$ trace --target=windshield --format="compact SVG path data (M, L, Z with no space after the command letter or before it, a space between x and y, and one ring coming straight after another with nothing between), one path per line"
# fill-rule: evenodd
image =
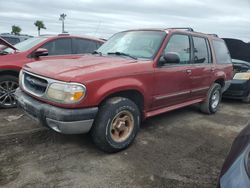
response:
M130 31L126 32L123 32L116 34L113 36L97 50L97 52L103 55L125 54L138 58L151 59L153 58L160 47L164 38L166 35L166 33L162 31Z
M35 38L31 38L19 43L13 46L19 50L17 51L26 51L30 49L35 46L41 42L46 40L48 38L39 38L33 37ZM11 48L6 48L4 51L10 53L15 51Z

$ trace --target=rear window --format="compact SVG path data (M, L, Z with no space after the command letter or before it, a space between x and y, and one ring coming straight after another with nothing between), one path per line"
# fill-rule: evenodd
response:
M228 49L224 41L213 40L213 44L215 52L215 56L216 56L217 63L222 64L230 64L232 63L230 54Z

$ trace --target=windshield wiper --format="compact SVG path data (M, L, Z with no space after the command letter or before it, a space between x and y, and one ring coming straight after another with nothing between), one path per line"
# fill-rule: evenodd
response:
M137 60L137 57L135 57L129 54L121 52L109 52L106 54L110 55L114 55L112 54L120 56L126 56L131 58Z
M92 51L92 54L100 54L98 55L102 56L102 53L97 51L96 49L93 53Z

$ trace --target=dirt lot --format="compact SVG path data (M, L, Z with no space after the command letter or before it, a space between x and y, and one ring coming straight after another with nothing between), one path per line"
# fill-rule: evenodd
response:
M88 135L69 136L61 135L40 127L31 121L19 111L15 109L11 110L0 110L0 187L81 187L163 187L200 188L215 187L219 170L230 147L231 142L236 135L246 124L250 118L250 104L244 104L234 101L224 101L219 112L215 115L209 116L199 113L195 106L164 114L150 119L144 122L141 130L134 144L126 150L116 154L109 155L97 150L91 141Z

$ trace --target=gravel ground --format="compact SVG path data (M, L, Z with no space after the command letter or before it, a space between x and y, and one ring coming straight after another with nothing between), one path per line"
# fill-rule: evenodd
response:
M116 154L106 154L96 149L88 135L61 135L46 129L40 127L30 120L17 109L7 110L0 110L0 187L48 188L53 187L100 187L104 188L115 187L161 187L174 188L178 187L183 188L208 188L215 187L221 166L230 148L231 143L237 134L246 124L250 119L250 104L244 104L239 101L227 101L223 102L218 113L210 116L201 114L195 106L189 107L164 114L155 117L147 120L143 124L141 130L133 145L126 150Z

